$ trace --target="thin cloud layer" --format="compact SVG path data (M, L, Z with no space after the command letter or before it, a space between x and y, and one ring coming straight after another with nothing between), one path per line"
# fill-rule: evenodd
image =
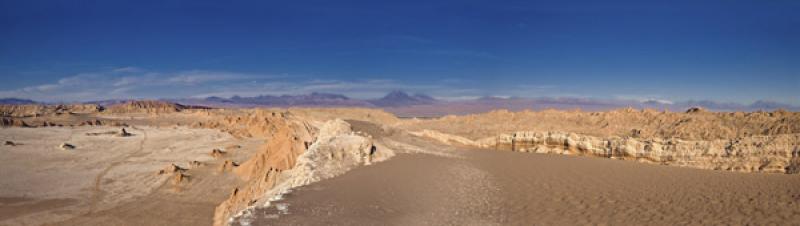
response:
M78 74L60 79L56 82L10 90L0 91L0 98L16 97L49 102L70 102L114 99L169 98L205 97L216 96L221 97L271 95L295 95L316 92L338 93L357 98L371 98L385 95L387 91L398 90L424 93L447 99L458 99L465 96L475 96L479 90L458 87L450 85L426 85L406 84L392 80L368 80L350 81L309 79L302 76L251 74L222 71L193 70L170 72L153 71L135 67L124 67L115 69Z
M355 98L378 98L393 90L400 90L413 93L423 93L442 100L454 101L475 99L486 96L525 97L563 97L592 98L564 88L551 85L517 84L495 92L490 92L489 88L474 88L475 85L458 79L448 78L441 81L423 84L410 84L399 81L386 79L352 80L354 81L316 79L304 76L288 75L253 74L224 71L196 70L189 70L169 72L148 70L136 67L118 68L78 74L60 79L55 82L10 90L0 91L0 98L23 98L48 102L73 102L115 99L131 99L192 98L219 97L273 95L297 95L317 92L343 94ZM617 95L614 99L635 100L641 102L653 100L663 104L672 104L673 102L656 95L637 96L633 95Z
M40 101L65 102L131 98L153 98L172 97L201 92L207 84L216 83L240 82L256 78L262 79L269 76L258 76L246 74L216 71L202 71L198 70L171 72L156 72L133 67L127 67L109 70L78 74L60 79L53 83L38 85L12 90L0 91L0 97L16 97L32 99Z

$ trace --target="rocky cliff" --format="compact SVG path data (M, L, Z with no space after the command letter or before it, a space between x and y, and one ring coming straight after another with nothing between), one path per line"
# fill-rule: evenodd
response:
M731 139L695 140L651 138L618 137L614 136L604 138L563 132L542 132L524 131L490 137L478 140L473 140L455 135L428 130L411 133L418 136L431 138L444 143L455 145L470 146L498 150L522 152L573 155L581 155L637 161L658 164L706 169L750 172L800 173L800 134L783 134L771 136L753 136Z
M757 172L798 173L800 158L800 113L783 111L745 113L741 112L727 113L708 112L698 108L679 113L625 109L606 112L561 111L521 112L497 111L479 115L452 116L431 120L409 120L401 126L416 130L411 134L432 138L445 143L511 151L595 156L706 169Z
M297 157L305 151L313 140L315 131L306 123L285 118L285 115L260 112L245 119L239 118L229 118L229 123L238 123L243 122L247 124L238 124L246 127L247 135L265 136L267 143L259 152L234 170L245 182L245 184L233 190L229 198L215 209L214 225L227 225L229 218L250 206L256 204L262 196L279 182L279 178L284 171L292 168L295 164ZM242 131L233 130L234 133L242 134ZM236 129L236 124L228 124Z
M235 134L254 136L267 135L267 143L260 151L233 171L246 182L232 191L230 197L216 208L213 225L227 225L235 217L252 207L268 205L271 197L281 194L289 189L341 174L357 166L385 159L392 155L389 150L378 151L369 137L353 133L349 124L339 119L315 126L306 121L281 113L267 113L262 111L245 118L237 117L230 117L221 124L207 124L212 127L230 127L243 122L248 129L239 131L231 130Z
M575 155L584 155L631 160L668 165L682 166L705 169L724 170L747 172L762 172L797 173L800 166L800 134L786 134L771 136L755 136L733 139L719 139L704 141L676 139L614 137L602 138L580 135L573 133L547 132L517 132L498 136L494 145L494 149L539 153L549 153ZM485 147L492 144L484 143Z

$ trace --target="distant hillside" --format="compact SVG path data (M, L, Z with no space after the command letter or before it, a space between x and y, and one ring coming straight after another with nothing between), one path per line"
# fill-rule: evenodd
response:
M165 113L178 112L190 109L209 109L209 107L202 106L184 105L167 101L155 100L133 100L120 103L112 104L107 107L106 111L112 113Z
M230 98L215 97L183 99L173 100L177 103L187 104L232 107L288 107L292 106L311 107L370 107L374 108L391 107L404 107L420 105L427 105L439 102L432 97L422 94L418 94L410 95L401 91L394 91L381 98L377 99L354 99L340 94L320 93L316 92L306 95L282 95L278 96L268 95L263 95L252 97L244 97L234 96Z
M230 98L216 97L199 98L179 99L173 101L183 104L199 105L223 107L285 107L294 106L317 107L373 107L370 103L364 100L352 99L346 96L338 94L320 93L315 92L307 95L282 95L278 96L268 95L263 95L252 97L246 97L234 96Z

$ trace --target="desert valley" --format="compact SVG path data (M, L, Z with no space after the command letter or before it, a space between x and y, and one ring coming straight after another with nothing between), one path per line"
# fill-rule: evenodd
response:
M447 0L359 1L51 1L11 1L0 1L0 217L0 226L56 225L61 226L160 226L371 225L423 226L456 225L800 225L800 12L800 0L715 0L667 1L614 0L524 1Z
M427 118L402 118L375 108L214 108L183 105L162 101L129 101L108 105L2 105L0 163L0 225L379 225L514 225L538 222L545 224L800 224L800 113L781 110L750 112L711 112L697 107L678 112L626 108L604 111L555 110L517 111L497 110L485 113Z

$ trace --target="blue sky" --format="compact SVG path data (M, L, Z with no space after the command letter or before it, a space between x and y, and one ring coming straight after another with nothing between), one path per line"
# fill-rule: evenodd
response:
M723 0L715 1L401 1L390 3L379 1L239 1L235 3L202 1L0 1L0 97L20 97L51 101L65 101L128 98L189 97L330 92L366 98L379 96L398 89L450 99L458 99L489 95L502 96L561 96L628 99L705 100L746 103L763 99L800 105L800 12L800 1L789 0L751 1Z

